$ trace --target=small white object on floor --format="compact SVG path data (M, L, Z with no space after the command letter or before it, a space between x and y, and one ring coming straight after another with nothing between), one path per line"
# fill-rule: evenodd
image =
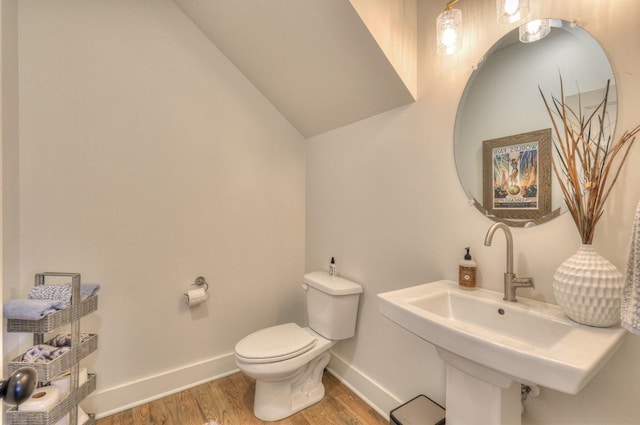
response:
M207 423L203 424L206 425L222 425L218 422L217 418L216 420L212 420Z

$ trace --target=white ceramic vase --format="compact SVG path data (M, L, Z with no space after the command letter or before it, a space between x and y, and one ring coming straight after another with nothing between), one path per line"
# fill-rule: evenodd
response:
M620 321L620 315L621 295L624 281L622 273L610 262L599 254L592 245L582 244L577 253L566 260L559 266L553 277L553 291L558 304L571 319L582 324L598 327L611 327Z

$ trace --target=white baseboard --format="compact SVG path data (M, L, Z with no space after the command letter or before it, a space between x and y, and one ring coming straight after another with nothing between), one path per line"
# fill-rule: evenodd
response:
M403 403L396 397L379 384L356 368L352 366L339 356L332 351L331 354L331 360L327 369L343 383L383 417L389 420L390 411Z
M223 355L113 387L99 390L91 394L81 403L85 411L95 413L98 419L132 408L213 380L235 373L239 371L235 363L234 352ZM401 401L390 393L379 384L356 368L352 366L339 356L331 351L331 359L328 368L331 373L381 415L388 419L391 410L401 404Z
M102 418L157 399L179 392L206 382L226 376L239 371L236 366L234 352L165 372L113 387L99 390L91 394L81 403L85 411L95 413L97 418Z

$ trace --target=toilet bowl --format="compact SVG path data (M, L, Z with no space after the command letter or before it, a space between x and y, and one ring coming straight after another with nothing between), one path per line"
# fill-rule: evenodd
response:
M309 328L302 328L292 322L257 331L241 340L236 347L236 365L247 375L257 380L254 401L254 415L261 420L274 421L287 417L321 400L324 396L324 387L321 382L323 371L330 359L329 350L337 342L326 339ZM269 339L270 356L259 359L252 355L252 348L257 348L260 343L265 343ZM277 342L283 342L278 352ZM262 338L268 335L274 338ZM307 338L299 334L304 333Z
M354 337L359 298L362 288L359 284L322 272L312 272L304 276L303 287L306 291L308 327L302 327L294 323L287 323L259 330L241 339L235 346L236 364L244 373L256 380L256 386L254 400L254 416L265 421L276 421L287 417L321 400L324 396L324 387L322 383L322 374L330 359L329 349L339 340Z

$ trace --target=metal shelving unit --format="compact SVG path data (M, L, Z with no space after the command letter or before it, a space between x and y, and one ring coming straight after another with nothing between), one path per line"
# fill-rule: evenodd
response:
M24 412L14 407L8 409L6 417L9 425L53 425L69 414L68 425L78 425L78 404L96 388L96 374L88 374L88 381L79 386L80 367L79 361L97 349L97 335L91 334L81 342L80 329L80 319L85 316L97 310L98 295L93 295L82 301L80 289L81 279L80 273L70 273L48 272L35 275L35 286L44 285L46 277L69 277L72 281L72 293L71 306L35 321L27 320L8 319L7 326L7 332L27 332L35 334L33 340L35 345L44 343L44 334L51 332L57 328L69 324L71 325L71 350L55 359L45 363L23 362L21 356L8 363L8 367L11 372L21 367L28 366L33 367L37 370L39 385L47 382L64 372L70 370L70 388L69 395L62 399L50 411ZM89 413L89 420L80 425L95 425L95 416Z

